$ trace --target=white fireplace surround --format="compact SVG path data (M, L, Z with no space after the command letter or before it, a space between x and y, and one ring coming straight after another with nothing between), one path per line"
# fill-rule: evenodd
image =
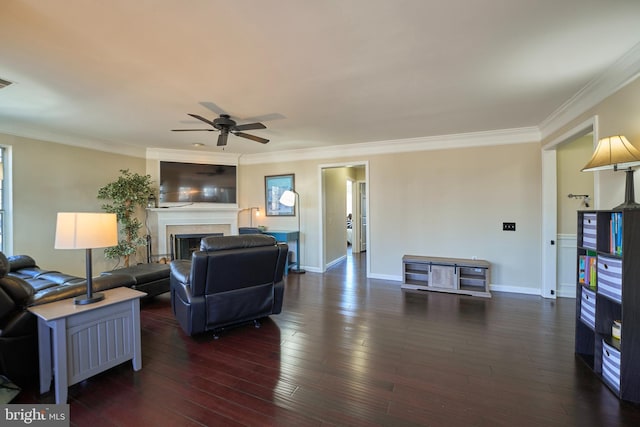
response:
M153 255L165 255L170 254L171 250L170 234L186 233L201 232L222 232L226 235L233 234L238 234L238 205L228 205L218 206L214 204L202 203L179 207L153 208L147 208L147 224L151 236L152 246L151 250Z

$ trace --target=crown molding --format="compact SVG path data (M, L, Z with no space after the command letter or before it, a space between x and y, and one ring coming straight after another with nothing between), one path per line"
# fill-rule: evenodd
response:
M240 154L234 153L201 152L195 151L171 149L153 148L148 148L146 151L146 158L149 160L162 160L166 161L183 162L212 164L218 164L237 165Z
M109 142L105 142L97 140L89 140L82 138L66 135L62 138L51 134L47 132L42 132L30 129L19 133L14 133L10 131L2 131L1 134L9 135L20 138L31 139L44 142L51 142L81 148L134 157L145 158L146 150L144 147L134 146L125 144Z
M340 145L335 145L324 147L255 154L245 154L240 159L240 164L253 164L308 160L313 160L359 156L365 156L445 149L525 143L540 142L540 133L537 127L519 128L425 137L402 139Z
M640 76L640 42L614 63L602 74L591 81L538 125L543 140L564 126L601 102L606 98L633 81Z

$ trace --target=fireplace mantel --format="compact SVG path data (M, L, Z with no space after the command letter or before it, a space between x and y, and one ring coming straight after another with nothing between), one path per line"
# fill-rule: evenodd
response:
M182 232L187 232L188 226L196 227L211 226L228 226L228 232L226 229L224 234L238 234L238 212L241 210L235 205L216 206L215 204L207 204L206 203L177 207L147 208L147 223L152 241L152 253L163 255L169 254L171 250L168 229L173 226L183 226Z

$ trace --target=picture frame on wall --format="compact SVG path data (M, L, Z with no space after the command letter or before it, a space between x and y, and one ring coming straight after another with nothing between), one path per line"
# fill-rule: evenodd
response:
M295 191L295 174L285 174L279 175L265 176L265 206L266 216L295 216L295 206L290 207L284 205L279 202L280 198L284 192L288 190Z

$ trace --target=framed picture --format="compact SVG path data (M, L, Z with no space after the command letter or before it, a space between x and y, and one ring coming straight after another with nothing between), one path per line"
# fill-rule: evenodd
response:
M280 198L285 191L290 190L295 191L294 184L294 174L285 174L281 175L265 176L265 204L266 216L295 216L295 206L291 207L283 205L279 202Z

